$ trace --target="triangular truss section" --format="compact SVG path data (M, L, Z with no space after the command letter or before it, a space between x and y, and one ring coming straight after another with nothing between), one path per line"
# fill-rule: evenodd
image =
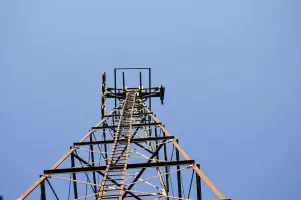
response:
M101 121L90 130L79 142L75 142L67 153L51 168L44 171L39 180L20 196L18 200L29 199L39 199L43 200L50 199L74 199L78 200L87 199L93 199L97 200L106 199L195 199L225 199L223 196L204 174L194 160L190 159L180 146L178 140L168 132L163 124L159 121L151 110L151 98L160 98L163 105L165 88L161 85L161 87L151 87L151 68L115 68L114 73L114 88L107 88L106 83L106 73L102 76ZM125 74L126 70L139 70L140 83L138 88L127 88L125 84ZM115 107L106 115L106 103L108 99L115 99ZM142 71L148 72L148 88L143 88ZM117 88L117 74L122 70L122 88Z

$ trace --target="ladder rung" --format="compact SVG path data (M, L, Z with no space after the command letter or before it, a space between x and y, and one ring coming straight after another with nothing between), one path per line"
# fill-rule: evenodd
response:
M124 174L109 174L111 175L107 175L110 176L122 176Z
M115 188L117 189L107 189L109 190L104 189L103 191L112 191L121 190L119 189Z
M118 185L123 185L124 184L120 184L116 185L118 184L106 184L103 186L114 186L121 187Z
M117 170L111 169L109 170L108 174L115 174L115 176L118 172L120 174L121 173L125 170L122 168L121 170Z

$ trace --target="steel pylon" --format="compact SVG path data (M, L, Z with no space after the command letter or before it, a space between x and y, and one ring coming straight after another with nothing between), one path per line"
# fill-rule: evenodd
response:
M35 183L18 198L20 200L27 199L39 199L43 200L50 199L93 199L97 200L106 199L191 199L206 199L202 192L205 185L219 200L226 199L200 169L199 165L186 154L175 137L171 135L151 110L152 98L160 98L162 105L164 100L165 87L151 87L151 68L115 68L114 73L114 87L108 88L106 82L106 73L102 73L101 116L101 121L93 127L89 131L79 142L75 142L67 153L51 168L45 171ZM126 85L125 70L139 70L139 87L129 89ZM115 106L110 112L106 114L107 100L113 99ZM142 72L148 72L148 87L143 88ZM117 76L118 72L122 72L122 88L117 87Z

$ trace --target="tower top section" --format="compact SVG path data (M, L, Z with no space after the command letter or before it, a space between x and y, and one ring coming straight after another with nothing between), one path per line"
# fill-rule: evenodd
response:
M103 71L102 78L102 105L104 105L107 98L113 98L115 101L115 108L118 103L126 98L126 92L132 90L139 90L139 97L143 102L147 103L150 110L152 105L152 98L156 97L161 99L161 104L165 103L164 102L164 98L165 88L161 83L161 86L153 87L152 85L152 81L151 68L114 68L114 87L107 87L106 77L106 73ZM139 80L139 85L136 87L128 87L129 83L130 85L129 80L133 81L134 80ZM130 78L128 80L127 77L129 74ZM122 78L120 79L120 75ZM119 81L122 80L122 82Z

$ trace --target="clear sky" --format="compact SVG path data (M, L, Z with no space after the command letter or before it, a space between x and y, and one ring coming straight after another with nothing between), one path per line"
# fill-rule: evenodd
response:
M200 164L202 169L226 197L244 200L300 199L301 159L301 92L301 0L295 0L161 0L143 1L139 0L115 1L92 0L88 1L72 0L53 0L49 1L33 0L1 0L0 5L0 129L1 136L0 155L0 194L7 200L15 199L31 185L45 169L50 168L69 148L72 143L79 140L100 118L100 94L101 72L106 71L111 84L114 67L151 67L153 71L153 82L158 85L162 83L166 86L166 100L164 106L160 106L158 100L153 109L172 134L176 136L187 153Z

